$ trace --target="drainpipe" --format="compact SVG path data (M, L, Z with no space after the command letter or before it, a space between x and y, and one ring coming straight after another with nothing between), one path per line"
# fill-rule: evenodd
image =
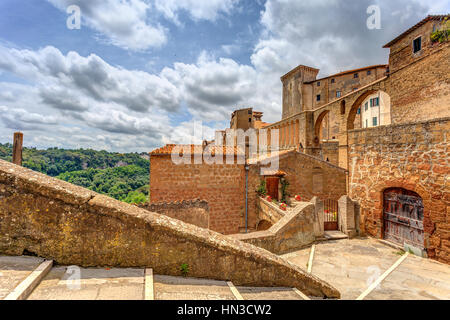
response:
M248 185L249 169L250 169L248 165L246 163L245 168L246 176L245 195L245 232L247 235L248 231Z

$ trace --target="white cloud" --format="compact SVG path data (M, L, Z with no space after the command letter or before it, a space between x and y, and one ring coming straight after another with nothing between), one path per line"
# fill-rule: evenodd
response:
M229 14L231 11L240 0L154 0L155 8L159 11L163 13L165 17L177 23L180 23L178 16L178 11L186 11L195 20L202 20L215 21L221 13L225 14Z
M111 44L127 49L134 50L144 50L153 47L160 47L167 42L167 32L160 24L149 21L148 12L152 7L145 1L137 0L47 0L61 10L65 12L70 5L77 5L81 8L82 21L87 23L87 25L106 37Z

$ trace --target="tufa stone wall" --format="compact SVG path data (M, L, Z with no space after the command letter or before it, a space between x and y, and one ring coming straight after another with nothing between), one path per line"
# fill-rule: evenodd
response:
M233 164L229 165L225 164L221 165L217 164L199 164L177 165L173 163L170 155L166 156L156 156L152 155L151 160L150 189L151 203L170 202L180 201L192 199L203 199L209 203L209 226L211 230L225 234L231 234L238 233L245 211L245 174L244 165Z
M333 287L283 259L256 247L198 227L132 206L67 183L0 160L0 254L20 255L26 250L41 257L54 260L57 264L90 267L110 266L115 267L151 267L157 274L170 275L180 275L180 266L185 263L191 268L188 276L202 278L232 281L236 285L288 287L295 287L312 296L336 298L340 297L340 293Z
M241 234L233 235L233 238L252 244L277 254L282 254L294 251L307 246L315 242L315 231L314 224L316 220L315 208L313 204L309 203L301 203L291 211L286 213L282 218L267 231L256 232L247 234Z
M450 264L450 216L448 211L450 207L450 190L448 184L448 174L450 173L448 141L450 126L450 119L446 118L423 122L374 128L366 130L349 131L349 152L350 170L349 179L350 186L349 196L360 204L361 218L360 227L363 232L379 238L383 238L383 192L388 188L394 187L403 188L417 193L422 197L424 204L425 247L429 257Z
M155 212L202 228L209 229L209 207L207 201L198 200L187 200L180 202L164 203L148 204L139 205L139 207L147 210L151 212Z

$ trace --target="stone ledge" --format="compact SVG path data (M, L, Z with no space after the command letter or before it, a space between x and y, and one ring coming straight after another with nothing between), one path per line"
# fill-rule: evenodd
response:
M0 160L0 183L11 184L17 185L27 191L30 191L48 197L58 199L70 204L76 204L78 205L86 203L96 195L97 193L81 187L79 187L61 180L44 175L39 173L13 164L2 160Z

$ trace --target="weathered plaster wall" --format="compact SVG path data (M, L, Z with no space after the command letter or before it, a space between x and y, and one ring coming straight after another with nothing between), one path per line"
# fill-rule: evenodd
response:
M449 176L450 171L448 142L450 129L450 118L410 124L381 127L364 130L349 131L350 189L349 196L361 205L361 230L366 233L379 238L383 238L383 193L387 188L396 187L403 188L417 193L422 197L424 204L425 247L428 251L428 257L450 264L450 215L448 211L450 207L450 199Z
M266 251L219 234L132 206L72 185L0 160L0 254L21 255L25 250L64 265L129 267L152 267L157 274L180 275L180 265L186 263L190 266L189 276L203 278L232 281L238 285L296 287L307 294L315 296L340 297L339 292L331 286L301 269Z

